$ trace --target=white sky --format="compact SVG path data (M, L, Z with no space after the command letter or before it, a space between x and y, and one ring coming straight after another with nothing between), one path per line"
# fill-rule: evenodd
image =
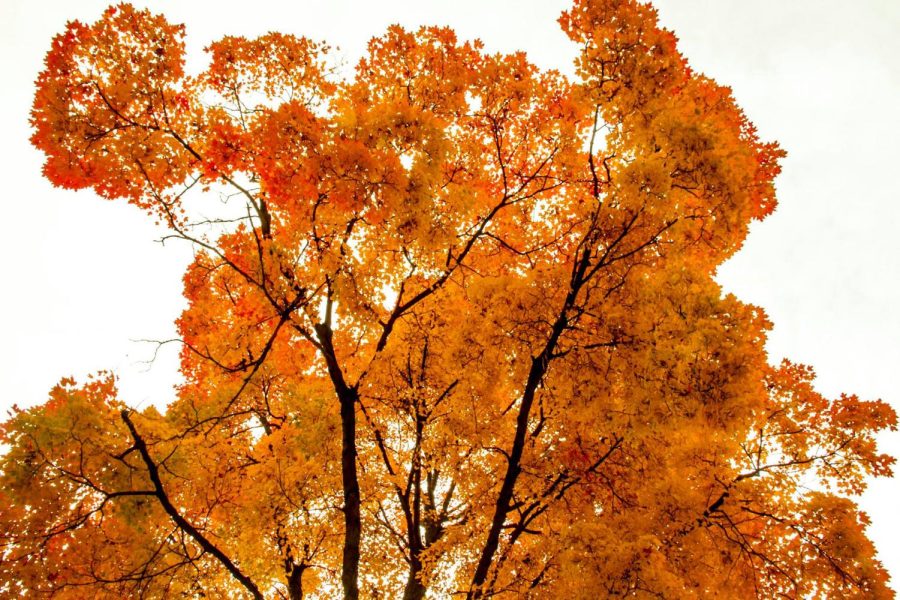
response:
M816 368L818 389L831 397L847 391L865 398L883 398L900 410L900 256L897 231L900 216L900 36L900 0L656 0L663 24L675 31L692 66L733 89L738 100L765 139L777 139L789 154L778 182L779 209L763 223L755 225L743 250L720 270L720 281L741 299L763 307L775 324L768 346L773 362L785 356ZM164 404L176 379L177 349L164 347L151 369L140 363L153 356L154 347L133 340L170 338L181 307L181 277L191 251L183 245L154 243L161 234L138 209L83 193L53 189L40 176L42 157L28 144L32 86L52 37L71 18L94 22L108 3L103 0L0 0L0 132L0 171L6 200L0 237L0 382L0 408L39 404L59 377L110 369L117 371L124 400L135 405ZM254 36L272 30L301 34L339 46L351 65L369 39L391 24L450 24L462 38L481 38L490 51L526 50L537 65L568 70L574 51L554 21L569 2L558 0L357 0L251 0L153 0L139 3L187 25L189 51L199 58L201 47L225 34ZM900 580L900 479L875 481L861 502L874 521L870 532L888 569ZM900 456L900 433L884 435L884 448Z

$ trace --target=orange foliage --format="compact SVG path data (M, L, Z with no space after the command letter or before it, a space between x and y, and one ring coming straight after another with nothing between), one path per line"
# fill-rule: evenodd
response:
M194 78L183 73L183 28L125 4L110 8L93 26L74 22L55 39L40 77L33 107L34 144L46 154L45 174L53 183L133 202L198 249L183 281L189 306L179 320L185 382L167 411L133 411L117 400L112 377L59 384L45 405L16 412L3 428L0 584L3 595L79 597L426 597L792 597L887 598L886 575L864 533L867 519L845 495L860 493L868 476L888 476L893 460L877 451L874 434L897 423L888 405L849 397L828 401L813 390L810 370L788 363L772 368L763 349L768 323L761 310L723 293L712 277L718 265L741 247L749 222L772 212L780 149L758 137L727 89L692 72L649 6L630 0L578 0L559 22L581 51L575 80L535 68L522 54L490 55L444 28L390 29L374 40L349 81L333 77L328 46L292 36L228 37L209 46L209 68ZM190 197L205 203L203 190L227 191L233 209L198 224Z

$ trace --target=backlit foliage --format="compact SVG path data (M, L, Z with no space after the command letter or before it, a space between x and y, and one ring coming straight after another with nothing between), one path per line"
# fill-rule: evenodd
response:
M275 32L254 40L230 36L210 45L208 69L196 75L185 74L183 28L127 4L111 7L95 25L72 22L53 42L34 97L32 142L47 155L44 173L52 183L134 203L197 249L183 282L189 305L178 321L184 382L166 412L132 410L116 396L113 375L102 374L82 385L64 379L43 406L15 411L3 428L0 576L1 595L67 598L176 597L439 597L888 598L887 577L865 535L866 518L851 500L870 476L889 475L892 459L877 452L874 434L897 423L889 406L848 396L829 401L813 390L811 370L788 362L772 367L763 348L769 323L761 310L723 293L713 278L717 266L740 248L750 222L772 212L780 149L759 139L727 89L690 70L650 6L631 0L578 0L559 22L580 51L575 79L534 67L523 54L489 54L445 28L387 29L345 81L335 75L327 45Z

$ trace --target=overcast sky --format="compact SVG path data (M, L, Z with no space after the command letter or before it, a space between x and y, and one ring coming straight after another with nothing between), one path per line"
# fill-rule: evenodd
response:
M884 399L900 410L900 191L900 0L657 0L662 24L675 31L693 68L730 87L764 139L779 141L789 154L778 182L779 208L766 222L755 224L743 250L720 270L719 282L743 300L763 307L775 324L767 346L773 363L786 356L816 368L818 390L832 397L844 392ZM35 79L52 36L71 18L94 22L108 3L102 0L1 0L0 5L0 120L0 166L5 202L0 240L0 383L0 408L39 404L59 377L112 369L118 373L123 399L133 405L165 404L176 377L176 348L164 348L149 368L155 346L135 340L170 338L181 307L181 277L191 253L187 246L154 242L162 235L139 210L85 193L53 189L40 176L42 157L29 146L28 113ZM360 55L366 41L392 23L451 25L463 39L481 38L489 51L525 50L537 65L569 71L574 51L554 21L568 3L558 0L420 0L404 1L296 0L289 4L274 0L136 1L186 25L192 66L202 65L202 47L225 34L254 36L272 30L301 34L339 46L349 65ZM870 532L888 569L900 579L900 479L875 481L861 502L874 521ZM884 448L900 456L900 433L883 436Z

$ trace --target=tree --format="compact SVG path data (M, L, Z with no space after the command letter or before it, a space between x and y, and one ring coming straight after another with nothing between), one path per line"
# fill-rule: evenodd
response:
M43 406L16 411L3 427L0 588L7 595L283 597L542 597L892 597L865 530L866 518L846 495L861 492L869 475L889 475L893 459L877 452L874 433L897 424L889 406L848 396L829 401L813 391L811 370L786 362L770 367L763 347L768 323L762 311L722 292L713 279L716 267L740 247L750 221L772 212L779 147L761 141L726 89L691 71L650 7L630 0L578 0L559 22L580 49L576 81L532 66L522 54L490 55L443 28L391 29L374 41L349 81L334 76L326 45L274 32L254 40L228 37L209 46L210 66L197 77L183 72L183 28L126 4L111 8L93 26L74 22L55 39L36 87L33 143L47 155L44 173L53 183L135 203L197 249L183 282L189 306L178 322L184 383L167 411L133 410L116 397L113 375L102 374L82 385L64 379ZM231 201L211 219L207 195L224 192Z

